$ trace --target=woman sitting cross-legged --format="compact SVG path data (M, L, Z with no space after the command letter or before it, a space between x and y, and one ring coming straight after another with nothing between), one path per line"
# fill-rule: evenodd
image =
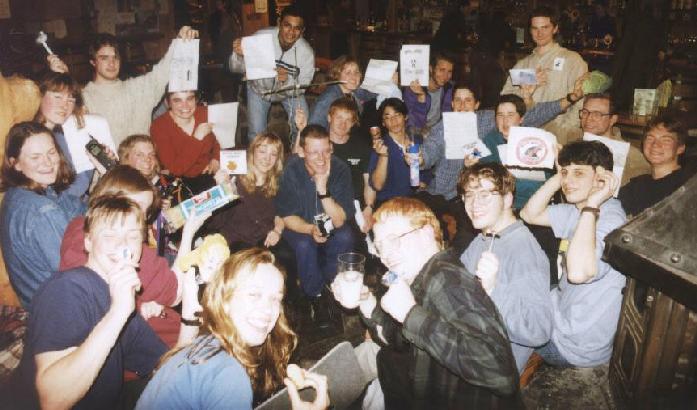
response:
M250 409L286 383L294 409L325 409L329 404L326 377L306 372L302 385L298 386L285 377L290 356L296 345L296 336L289 327L282 307L284 276L270 251L252 247L231 256L206 287L201 304L203 309L199 336L188 346L172 350L164 357L161 365L139 399L136 409L202 408ZM312 385L318 392L314 403L301 402L296 389Z
M60 244L66 227L71 219L86 212L85 204L77 197L66 192L75 177L52 133L45 127L35 122L24 122L13 126L7 136L0 175L0 191L6 192L0 208L0 243L12 286L24 308L28 310L34 294L42 283L58 270L60 258Z

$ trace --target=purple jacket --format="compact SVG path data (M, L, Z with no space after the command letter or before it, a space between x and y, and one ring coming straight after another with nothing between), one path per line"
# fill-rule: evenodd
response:
M403 87L403 99L408 109L408 125L417 128L423 128L426 126L427 116L431 106L431 97L425 86L424 89L426 92L426 98L424 103L420 103L417 98L416 94L413 93L409 87ZM452 111L453 85L450 81L444 85L440 103L441 113Z

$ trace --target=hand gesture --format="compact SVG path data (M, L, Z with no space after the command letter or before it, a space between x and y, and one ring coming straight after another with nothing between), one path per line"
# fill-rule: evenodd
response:
M532 97L534 93L538 87L538 84L521 84L521 86L522 98L526 101L532 98Z
M590 192L587 202L587 206L597 208L613 195L619 183L619 179L617 177L612 171L606 170L599 165L596 170L594 185Z
M50 70L57 73L68 73L69 70L67 65L55 54L51 54L47 56L47 62L48 60Z
M297 386L291 379L287 378L284 379L284 384L287 386L292 410L323 410L329 407L330 401L328 393L327 380L326 376L307 371L303 371L304 375L304 386ZM316 393L316 399L312 402L306 402L301 399L297 390L305 387L311 387L315 389Z
M475 276L479 277L483 289L484 289L489 296L494 289L496 284L496 279L499 268L499 260L493 252L488 251L484 251L481 256L477 264Z
M416 303L412 292L405 280L399 279L392 284L382 298L380 302L382 309L400 323L403 323L407 315L411 309Z
M574 87L571 93L573 96L573 98L576 102L584 97L584 93L583 86L584 82L590 77L590 73L586 72L577 79L574 84Z
M321 244L326 242L328 238L322 235L321 231L319 229L316 225L313 225L313 227L311 233L313 239L316 243Z
M212 214L212 211L211 211L201 214L192 213L190 217L186 221L183 226L182 235L190 234L190 237L193 237L195 233L199 230Z
M213 130L213 123L207 122L206 123L202 123L198 124L194 131L193 136L195 138L200 141L204 139L207 135L211 134Z
M330 174L331 168L331 160L328 160L326 172L319 174L320 173L313 174L313 178L315 182L317 192L325 192L326 194L327 189L328 179Z
M305 112L302 108L298 107L295 111L294 121L297 129L298 135L307 125L307 117Z
M132 313L135 308L135 292L140 289L141 283L135 269L136 265L133 261L122 261L108 276L108 282L111 299L111 305L110 310L114 311L125 319Z
M141 304L140 309L140 313L143 318L147 320L153 317L157 317L161 316L164 308L164 306L154 301L149 301L151 302L146 302Z
M276 69L277 73L277 77L279 82L284 83L288 80L288 72L285 68L281 67L277 67Z
M243 50L241 44L241 38L238 38L234 40L232 44L232 48L233 52L241 57L243 56Z
M202 174L216 174L220 169L220 164L218 160L216 159L211 159L208 165L203 169Z
M546 85L548 81L548 72L551 70L545 68L537 67L536 70L536 76L537 82L536 87L541 87Z
M470 167L478 163L480 159L477 157L473 155L466 155L464 159L464 163L465 167Z
M386 157L388 154L388 148L387 146L382 139L383 138L377 138L373 140L373 150L380 156Z
M178 38L186 41L198 38L199 37L199 33L198 31L193 29L189 26L182 26L178 34Z
M414 80L410 83L409 87L412 92L416 95L420 97L421 96L425 96L425 92L418 80Z
M194 318L196 313L202 310L198 298L199 284L196 282L194 269L191 268L182 275L182 282L180 285L182 288L182 316L186 318Z
M373 140L379 139L381 136L381 131L380 127L376 126L372 126L371 128L370 126L369 132Z
M264 241L264 246L267 247L272 247L276 245L279 241L281 237L281 236L277 231L273 230L272 230L268 232Z

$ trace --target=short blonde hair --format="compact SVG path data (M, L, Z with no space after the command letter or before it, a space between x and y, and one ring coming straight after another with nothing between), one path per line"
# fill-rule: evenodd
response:
M432 210L422 202L413 198L401 197L397 197L384 202L373 215L374 223L386 223L388 218L398 216L407 219L413 228L419 228L428 225L432 227L434 234L434 238L441 250L444 245L442 231L438 220Z

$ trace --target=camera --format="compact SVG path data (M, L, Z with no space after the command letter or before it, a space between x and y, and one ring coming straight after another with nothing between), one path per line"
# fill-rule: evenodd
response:
M314 216L314 222L323 237L326 237L330 235L334 228L333 224L330 217L326 213L322 213Z

